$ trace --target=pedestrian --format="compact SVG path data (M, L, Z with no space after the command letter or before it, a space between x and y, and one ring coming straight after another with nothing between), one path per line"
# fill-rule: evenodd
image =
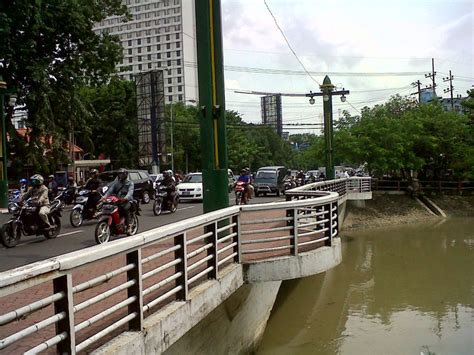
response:
M48 178L48 194L49 200L53 200L57 195L58 191L58 185L55 179L55 176L53 175L49 175Z

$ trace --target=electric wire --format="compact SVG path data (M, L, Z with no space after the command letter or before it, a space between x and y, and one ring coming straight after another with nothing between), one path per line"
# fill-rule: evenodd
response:
M309 72L296 53L292 47L288 39L283 31L279 25L277 19L276 19L266 1L267 0L264 0L264 3L268 11L273 19L276 26L280 32L288 46L291 51L307 75L319 86L320 84Z

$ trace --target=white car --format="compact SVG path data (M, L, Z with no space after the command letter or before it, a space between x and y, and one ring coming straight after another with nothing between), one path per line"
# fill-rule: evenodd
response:
M190 173L184 178L182 182L177 185L178 192L180 201L200 200L204 199L203 198L202 173Z

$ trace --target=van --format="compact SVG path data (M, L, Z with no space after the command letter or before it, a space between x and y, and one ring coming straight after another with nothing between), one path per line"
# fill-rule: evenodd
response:
M268 193L275 193L278 197L284 190L284 181L287 174L287 169L283 166L268 166L259 168L255 176L254 182L255 196L257 197L262 194L265 195Z

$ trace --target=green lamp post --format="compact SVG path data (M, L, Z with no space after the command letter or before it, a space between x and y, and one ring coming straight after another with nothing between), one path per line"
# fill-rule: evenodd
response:
M333 124L332 101L332 96L337 95L341 95L341 101L343 102L347 101L345 95L350 93L345 89L336 91L334 90L335 86L331 82L330 78L326 75L320 88L321 92L319 93L315 93L311 92L305 96L310 98L310 104L315 104L314 96L323 96L324 129L325 147L325 155L326 177L328 179L334 179L335 175L333 153Z
M1 129L0 136L0 157L1 161L0 168L0 208L8 208L8 188L7 167L7 163L8 157L6 149L6 129L4 109L4 98L6 94L12 94L14 91L7 89L7 85L0 74L0 117L1 121L0 128Z
M195 7L196 21L196 31L199 95L199 115L201 135L201 146L203 181L203 208L205 213L229 206L228 186L226 128L225 113L225 105L221 21L221 11L220 0L209 0L201 3Z

